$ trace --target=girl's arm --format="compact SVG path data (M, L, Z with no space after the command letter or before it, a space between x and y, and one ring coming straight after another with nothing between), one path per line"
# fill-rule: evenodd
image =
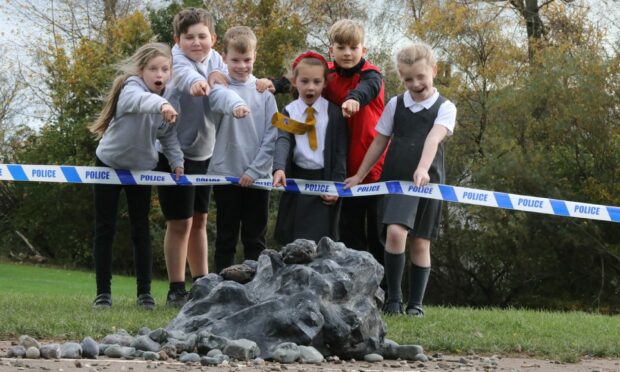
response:
M428 173L436 154L439 145L448 134L448 129L442 125L433 125L433 127L427 136L425 140L421 157L418 166L413 175L413 181L417 187L427 185L430 181L430 177Z
M126 82L119 96L117 106L116 114L119 115L130 113L159 114L163 105L169 102L162 97L156 94L147 91L135 81L130 81Z
M389 142L390 137L377 133L377 134L367 151L357 173L352 177L345 179L345 189L348 189L360 183L367 175L371 169L378 160L385 150Z

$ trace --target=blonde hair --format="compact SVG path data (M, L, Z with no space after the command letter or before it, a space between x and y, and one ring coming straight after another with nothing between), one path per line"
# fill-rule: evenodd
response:
M333 24L328 31L328 36L331 46L335 43L352 46L357 45L364 42L364 30L359 22L349 19L342 19Z
M396 57L396 66L402 65L406 65L410 66L421 60L425 60L428 64L432 66L436 65L436 60L432 48L427 44L422 42L418 42L402 48L397 52Z
M101 112L95 122L88 126L88 129L95 134L96 139L100 139L108 127L115 114L119 96L125 82L130 76L139 76L151 59L161 56L172 59L171 51L168 45L161 43L150 43L142 46L130 57L122 61L117 67L119 74L113 81L112 86L105 99L105 102Z
M243 26L236 26L229 29L225 34L223 38L223 52L227 54L231 48L238 52L243 54L251 51L255 51L257 46L257 39L253 31L249 27Z

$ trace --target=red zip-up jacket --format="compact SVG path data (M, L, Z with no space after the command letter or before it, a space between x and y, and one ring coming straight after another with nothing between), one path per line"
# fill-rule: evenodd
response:
M347 70L339 68L332 62L328 62L329 72L327 85L323 92L323 96L333 103L339 106L348 99L353 98L360 101L360 111L348 119L348 137L347 176L350 177L356 174L370 145L377 133L375 127L384 109L384 83L382 78L379 93L367 103L359 100L354 93L362 79L362 73L366 71L375 71L380 74L379 69L367 61L363 61L359 65ZM362 183L378 182L381 174L385 152L370 171Z

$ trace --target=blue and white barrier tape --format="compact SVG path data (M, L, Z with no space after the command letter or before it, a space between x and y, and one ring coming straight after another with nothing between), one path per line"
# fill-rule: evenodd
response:
M402 194L460 203L546 214L615 222L620 222L620 207L593 204L528 196L438 184L432 184L422 187L415 186L412 182L402 181L390 181L359 185L344 191L344 183L327 181L311 181L295 179L287 179L287 186L274 188L270 179L255 180L254 187L269 190L277 190L310 195L319 195L323 194L350 197L390 194ZM118 170L102 167L34 165L0 164L0 181L54 182L60 183L109 184L138 185L195 185L220 185L237 184L240 178L208 175L184 175L176 182L174 174L152 171L138 171Z

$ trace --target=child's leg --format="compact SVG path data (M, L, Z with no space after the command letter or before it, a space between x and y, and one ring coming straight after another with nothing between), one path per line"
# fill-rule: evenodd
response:
M112 244L114 239L117 213L118 200L122 186L118 185L114 185L94 184L94 191L95 227L94 240L94 255L97 290L97 295L104 293L111 293Z
M192 278L199 278L208 274L208 241L206 228L208 215L207 213L195 213L191 220L191 225L187 250L187 258L191 272Z
M241 238L244 248L244 253L245 259L252 260L257 260L260 254L266 248L266 241L265 237L267 229L269 201L269 191L249 188L243 190L243 202L241 226Z
M408 244L410 251L410 264L409 287L410 291L409 300L407 308L407 313L412 315L423 316L422 304L431 269L431 264L430 249L431 241L424 238L414 237L409 239Z
M182 283L184 289L185 275L185 269L187 257L187 250L192 219L180 219L168 220L164 241L164 249L166 265L168 277L170 283Z
M405 250L408 232L404 226L396 224L391 224L387 226L387 234L385 248L385 253L384 257L386 281L388 292L388 297L386 301L385 311L389 313L402 313L400 307L402 303L402 292L401 285L405 262ZM393 304L393 306L388 305Z
M151 197L151 186L136 186L125 187L131 230L131 236L134 247L134 264L137 282L137 295L150 293L152 272L152 254L149 223L149 216Z
M234 264L235 255L243 209L245 208L242 201L242 194L244 190L236 186L228 185L226 186L218 186L214 188L214 194L217 208L216 229L217 230L214 255L215 269L217 273L226 268Z

